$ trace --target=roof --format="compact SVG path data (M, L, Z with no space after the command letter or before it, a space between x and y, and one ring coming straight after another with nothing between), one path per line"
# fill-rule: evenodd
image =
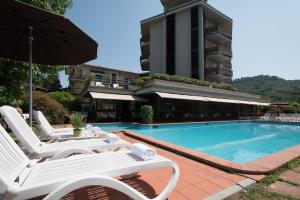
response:
M201 4L202 5L206 8L212 11L217 14L222 16L228 20L230 21L234 21L232 19L223 13L218 10L207 3L203 1L196 1L194 0L175 7L171 9L168 10L168 11L157 15L143 20L142 19L141 24L147 23L158 19L165 16L173 13L178 11L179 10L190 7Z
M83 64L81 65L77 65L81 67L86 67L92 69L98 69L111 70L121 72L129 73L139 75L143 72L139 73L138 73L130 71L119 69L111 67L102 66L90 64Z

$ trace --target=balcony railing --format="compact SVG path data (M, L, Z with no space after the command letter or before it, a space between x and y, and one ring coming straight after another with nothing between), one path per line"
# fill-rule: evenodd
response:
M140 43L141 45L146 43L150 42L150 37L143 37L141 38L140 39Z
M227 48L223 46L218 46L211 48L207 48L206 51L206 55L215 54L217 54L229 57L231 58L232 57L232 53L231 49Z
M144 56L140 56L140 63L143 71L148 71L150 68L150 59L148 57Z
M225 68L232 69L232 63L230 62L226 62L224 63L223 64L224 69Z
M130 89L131 83L131 79L123 77L113 78L115 77L108 76L104 76L100 78L97 78L94 80L90 82L90 86L106 88L123 89Z
M228 39L232 40L232 38L231 34L229 34L226 30L219 26L213 26L215 27L211 27L207 29L206 28L206 33L207 35L220 34Z
M220 75L231 76L233 75L233 71L231 69L223 67L213 67L209 68L206 68L205 71L207 75Z

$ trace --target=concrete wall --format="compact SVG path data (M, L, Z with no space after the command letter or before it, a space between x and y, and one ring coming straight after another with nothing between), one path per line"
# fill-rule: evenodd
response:
M188 77L191 77L191 14L190 9L177 13L176 14L176 41L175 39L176 45L176 75Z
M152 75L156 73L166 73L166 41L166 20L164 19L162 20L161 20L151 24L150 29L150 74Z
M199 79L201 80L205 80L205 40L204 36L205 32L204 23L204 15L203 6L199 6L199 12L198 10L199 16Z

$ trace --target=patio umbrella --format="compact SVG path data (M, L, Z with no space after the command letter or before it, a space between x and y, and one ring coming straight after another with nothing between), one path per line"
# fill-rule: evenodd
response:
M29 88L29 103L30 125L32 125L32 63L44 65L78 65L97 58L97 52L98 44L91 38L68 19L63 16L54 14L38 8L19 2L12 0L0 0L0 58L9 59L18 61L29 62L30 73Z

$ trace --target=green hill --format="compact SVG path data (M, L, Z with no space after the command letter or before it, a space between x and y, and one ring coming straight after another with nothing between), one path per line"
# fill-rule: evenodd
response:
M300 80L287 80L280 78L276 76L265 76L261 75L259 76L251 77L247 77L239 79L234 80L233 83L237 87L238 91L250 93L260 95L264 98L270 100L275 101L300 102Z

